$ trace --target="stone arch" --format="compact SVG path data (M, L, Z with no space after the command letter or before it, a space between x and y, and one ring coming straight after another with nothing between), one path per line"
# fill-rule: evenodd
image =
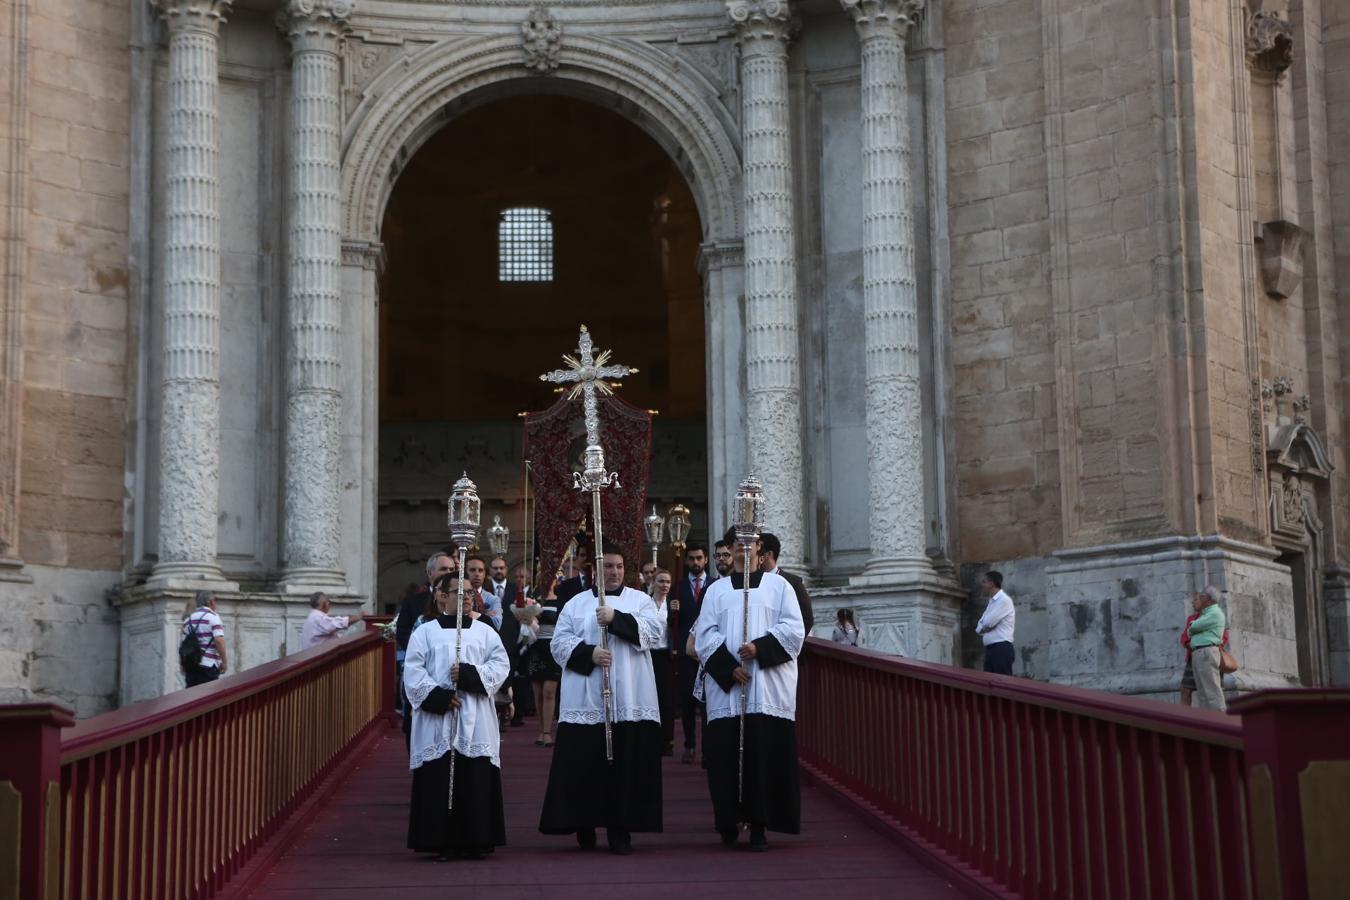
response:
M563 42L557 71L547 76L534 75L525 67L519 37L513 34L487 38L476 36L439 42L382 75L369 88L370 95L350 118L344 138L342 189L345 240L378 242L384 210L403 165L442 124L476 103L517 94L568 94L616 109L648 132L679 166L695 195L707 242L728 242L741 240L741 154L731 116L716 100L717 88L674 59L640 42L587 35L569 35Z

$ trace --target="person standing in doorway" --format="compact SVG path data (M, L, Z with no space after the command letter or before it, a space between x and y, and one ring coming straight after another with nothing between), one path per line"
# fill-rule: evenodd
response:
M1002 590L1003 576L998 571L990 570L985 574L982 585L989 601L985 611L976 625L976 632L981 635L985 650L984 671L1012 676L1015 657L1014 643L1015 609L1012 599Z

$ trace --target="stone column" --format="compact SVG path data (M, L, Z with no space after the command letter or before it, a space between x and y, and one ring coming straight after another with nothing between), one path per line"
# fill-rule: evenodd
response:
M306 592L317 588L346 589L340 561L340 417L343 413L340 368L341 313L340 92L339 50L353 6L350 0L289 0L277 21L291 43L292 61L289 155L290 204L288 302L289 344L288 348L283 542L284 566L280 589L287 592Z
M749 466L763 481L767 499L766 527L781 538L784 562L788 568L799 568L805 550L804 503L800 401L795 216L788 96L787 45L793 25L789 3L784 0L734 0L726 5L740 44L744 184L745 350Z
M843 8L853 17L861 40L863 197L863 267L866 418L868 444L870 555L864 577L889 581L927 580L936 574L927 555L919 338L909 154L908 92L905 53L905 36L921 10L924 0L842 0Z
M158 557L151 579L160 586L175 582L220 584L224 581L217 563L220 403L219 360L220 300L218 85L218 32L231 7L231 0L157 0L156 7L168 27L168 135L166 149L166 238L163 303L163 364L160 433L160 503Z

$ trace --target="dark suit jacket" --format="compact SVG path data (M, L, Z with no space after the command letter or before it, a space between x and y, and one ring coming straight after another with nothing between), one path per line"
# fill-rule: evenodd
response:
M693 587L687 574L682 576L677 587L677 597L680 607L678 611L671 610L671 624L672 648L681 660L687 659L684 651L689 634L700 613L703 596L715 577L705 572L703 585L698 596L693 596Z
M593 586L589 577L583 575L579 575L563 581L557 586L555 592L560 607L573 597L585 591L592 590Z
M415 621L424 611L431 598L431 592L429 586L422 589L406 598L399 608L396 624L396 645L399 650L406 650Z
M792 587L796 595L805 627L806 634L809 635L814 623L811 601L802 579L798 576L781 569L777 571Z

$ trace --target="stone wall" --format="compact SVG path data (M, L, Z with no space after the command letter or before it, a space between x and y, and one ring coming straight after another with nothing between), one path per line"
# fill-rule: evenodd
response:
M127 400L135 374L128 366L129 321L128 200L130 188L130 5L120 0L15 0L0 5L0 68L6 93L5 220L4 296L0 308L0 424L0 507L0 558L10 558L0 571L0 698L54 698L86 716L115 706L117 681L116 620L105 595L120 579L123 557Z

